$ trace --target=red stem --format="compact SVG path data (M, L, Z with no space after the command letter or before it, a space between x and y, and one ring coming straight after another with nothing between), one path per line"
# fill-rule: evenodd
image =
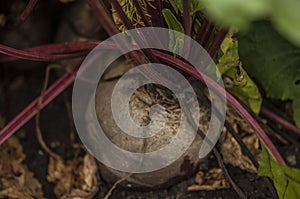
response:
M119 31L115 25L115 24L110 14L106 8L106 7L103 1L91 0L86 0L87 4L88 3L92 10L95 16L102 26L110 36L114 35L119 33Z
M186 35L191 36L191 32L192 28L191 25L190 8L190 0L182 0L183 8L183 18L184 30Z
M7 55L9 53L2 53L6 55L6 56L0 56L0 63L21 59L34 60L30 58L32 57L28 57L28 53L31 55L35 54L34 55L33 57L35 61L57 61L62 58L55 55L64 55L66 60L67 59L72 58L81 57L85 55L94 48L101 42L97 41L83 41L81 42L72 42L55 44L51 44L28 48L21 50L5 47L6 52L9 52L10 55ZM115 49L116 47L113 43L111 46L107 43L107 49L111 48ZM1 53L1 44L0 46L0 55ZM43 59L46 58L48 59Z
M227 30L223 30L223 29L219 31L214 39L212 43L208 49L208 53L209 53L211 57L214 57L217 52L220 48L220 46L225 38L228 32Z
M139 2L137 1L139 0L133 0L133 4L134 4L138 12L138 13L141 17L141 19L145 26L148 27L150 26L150 24L145 15L141 7Z
M0 135L0 144L1 144L6 140L13 134L18 130L27 122L34 116L36 115L37 111L37 107L39 103L40 97L38 97L32 102L20 113L2 129L1 128ZM73 69L71 72L67 72L55 82L52 86L47 89L44 95L43 101L40 108L42 109L43 108L56 97L70 85L72 84L75 79L75 74L79 68L79 67L81 63L80 61Z
M10 25L9 25L6 27L4 27L8 30L14 30L23 24L29 16L32 11L37 3L37 0L30 0L25 9L24 9L22 13L14 24Z
M108 12L107 8L102 4L95 0L87 0L87 1L94 13L98 20L111 37L119 32L111 18L111 16ZM140 54L134 51L128 53L128 56L132 63L137 66L145 63L144 55L151 61L154 62L158 62L157 58L151 54L151 51L147 49L143 49ZM112 5L114 6L120 18L125 26L128 30L134 28L130 22L126 14L123 10L118 1L114 0L111 0ZM166 81L166 79L161 77L157 71L150 69L146 68L146 69L141 71L145 76L155 80L171 84L175 86L174 83ZM130 49L129 46L133 44L131 44L125 39L118 38L114 41L121 51L124 49ZM143 44L144 42L141 37L138 36L134 38L137 44ZM98 14L102 12L102 16Z
M280 154L269 138L263 130L247 110L228 92L226 92L226 98L235 108L249 123L263 141L271 153L280 164L285 165L285 161ZM155 50L151 50L153 54L159 58L163 61L172 65L180 69L194 77L202 81L204 76L206 79L206 83L211 85L214 89L222 94L223 88L204 74L200 73L194 68L188 64L165 53ZM38 102L39 98L38 98L33 102L25 109L4 128L0 132L0 143L4 142L6 139L16 131L31 118L36 114L36 106ZM53 99L69 85L73 82L75 78L68 73L67 73L62 77L46 91L44 100L43 107ZM74 70L74 73L79 66L77 65ZM108 45L110 48L114 45Z
M200 30L200 31L197 36L196 40L201 46L205 47L207 44L210 37L213 33L213 31L215 27L212 23L206 20L203 23L203 25Z
M275 122L279 123L280 124L287 129L299 135L300 135L300 128L298 128L294 125L283 118L274 113L268 109L264 107L262 107L260 112L263 116L267 117Z
M49 55L41 53L40 52L36 54L29 51L20 50L8 47L0 44L0 54L1 54L16 58L23 59L31 60L36 61L54 61L67 59L79 57L85 55L82 53L67 54L53 55Z
M271 153L277 161L279 163L283 165L287 165L286 164L284 160L278 151L264 131L256 121L251 115L230 93L226 91L226 96L227 100L231 103L241 116L245 118L255 131L256 131L258 135L263 141ZM214 89L220 93L223 93L221 92L223 88L213 80L206 76L205 74L201 73L201 74L194 68L188 64L167 54L163 53L159 51L154 51L153 49L153 53L164 61L182 70L198 79L202 81L204 80L203 77L205 77L206 81L205 83L211 85Z
M119 17L127 29L128 30L133 29L134 27L128 18L126 14L123 10L118 1L116 0L111 0L111 4L113 5L116 10Z
M0 53L20 59L28 59L38 61L51 61L77 57L84 55L79 52L72 54L49 55L50 52L43 54L35 52L38 48L27 49L27 51L23 50L19 50L0 45ZM285 162L271 141L256 121L248 112L230 93L226 92L226 98L236 109L250 124L256 131L276 159L279 163L285 165ZM0 144L4 142L8 138L29 120L36 114L39 97L30 104L8 124L0 131ZM72 73L67 72L50 87L46 90L41 108L45 107L50 102L73 82L75 78L74 74L78 69L81 63L80 61L73 69ZM119 32L114 25L112 19L108 17L107 9L104 9L105 5L101 1L87 0L99 20L106 28L106 30L111 36ZM202 81L204 74L199 74L197 70L188 64L169 55L158 51L152 50L153 53L164 61L171 64ZM20 16L14 25L6 27L9 29L13 29L23 24L37 3L37 0L30 0L25 9ZM286 121L265 109L262 109L262 113L282 124L289 129L295 131L299 134L299 129L292 126ZM205 45L203 42L208 40L207 38L212 32L214 26L208 22L208 28L204 28L207 30L197 38L200 44ZM214 87L218 91L220 92L222 88L215 82L206 76L207 83ZM104 12L97 12L100 10ZM48 51L51 51L50 47ZM211 49L213 52L215 49Z

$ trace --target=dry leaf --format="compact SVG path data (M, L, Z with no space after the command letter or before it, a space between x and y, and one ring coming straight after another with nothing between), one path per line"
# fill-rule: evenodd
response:
M222 169L218 168L214 168L210 170L205 174L204 172L200 171L196 174L195 179L195 184L188 187L187 189L190 191L210 190L221 189L229 188L230 187L229 184L224 177L222 171Z
M48 167L48 171L47 180L56 184L55 188L54 189L55 194L60 198L65 194L68 193L69 190L71 186L72 177L71 172L72 174L72 162L70 161L68 161L65 163L62 158L54 158L50 156L50 159Z
M5 198L20 199L18 198L26 199L30 199L37 198L41 199L45 197L43 197L42 187L38 180L34 179L34 175L27 167L27 166L22 163L25 159L25 155L23 152L22 146L16 136L12 136L5 142L0 146L0 198Z
M47 180L56 184L54 190L57 197L63 199L89 199L93 197L97 193L98 189L98 168L96 163L94 159L91 155L87 153L84 157L78 157L72 161L68 161L64 162L61 158L55 159L50 156L50 162L48 168L48 173Z

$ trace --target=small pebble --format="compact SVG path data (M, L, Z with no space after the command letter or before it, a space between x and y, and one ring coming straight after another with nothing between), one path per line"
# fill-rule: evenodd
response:
M38 150L38 154L41 156L45 155L44 154L44 152L42 150Z
M296 156L294 155L288 155L286 158L286 159L290 165L295 166L297 164L296 160Z

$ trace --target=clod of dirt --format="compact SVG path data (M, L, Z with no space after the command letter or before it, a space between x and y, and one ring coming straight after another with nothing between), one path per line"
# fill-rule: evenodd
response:
M191 191L210 190L221 189L228 188L230 187L228 182L226 180L223 175L222 169L220 168L214 168L205 173L201 171L198 172L195 177L195 184L188 187L188 190Z

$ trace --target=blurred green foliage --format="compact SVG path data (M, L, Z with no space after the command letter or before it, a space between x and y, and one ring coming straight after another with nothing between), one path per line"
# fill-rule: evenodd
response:
M300 48L297 47L291 44L279 35L269 22L255 22L246 34L241 34L238 36L240 57L244 64L245 70L254 77L256 81L260 83L269 97L282 99L283 100L293 100L294 119L297 125L300 127Z
M233 0L199 0L204 5L209 16L213 19L218 23L223 24L227 26L233 26L242 30L247 28L254 21L268 18L273 24L279 32L289 40L295 44L300 46L300 1L298 0Z

